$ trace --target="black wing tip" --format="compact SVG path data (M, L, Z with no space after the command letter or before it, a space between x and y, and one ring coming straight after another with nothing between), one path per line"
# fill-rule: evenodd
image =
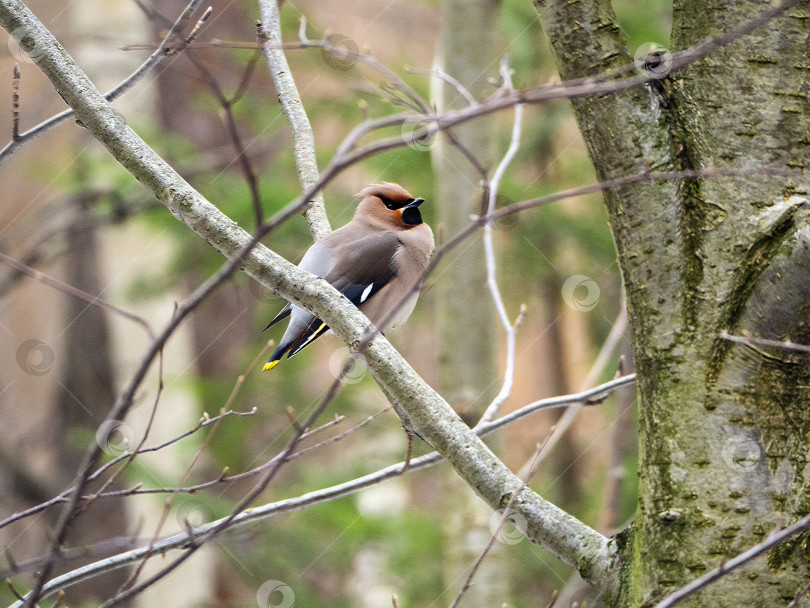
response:
M290 304L287 304L269 323L262 331L262 333L280 321L286 318L291 314L292 308Z
M316 318L311 325L294 340L279 346L268 361L263 367L263 371L268 371L274 368L286 354L288 360L291 358L316 339L325 333L330 328L325 324Z

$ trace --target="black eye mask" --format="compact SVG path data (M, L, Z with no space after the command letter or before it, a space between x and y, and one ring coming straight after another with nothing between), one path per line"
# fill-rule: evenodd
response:
M402 220L406 225L415 226L424 223L418 208L425 200L421 198L410 199L404 202L395 202L390 198L377 195L389 211L390 210L402 209Z

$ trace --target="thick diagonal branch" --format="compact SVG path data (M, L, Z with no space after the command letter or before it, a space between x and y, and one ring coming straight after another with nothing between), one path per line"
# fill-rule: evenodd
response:
M228 259L238 258L241 268L271 291L311 311L326 322L348 345L357 346L362 342L369 326L366 317L326 282L302 271L260 244L198 193L143 141L110 106L72 59L38 20L19 0L0 1L0 25L23 41L36 43L37 53L36 63L75 112L78 121L106 147L110 154L181 221ZM379 385L395 406L406 415L411 426L449 462L463 479L493 508L502 507L522 484L434 390L426 384L382 336L378 335L368 345L365 353L367 364ZM606 582L616 555L616 546L611 541L533 492L525 490L512 506L528 520L527 534L564 562L578 568L586 579L598 585Z

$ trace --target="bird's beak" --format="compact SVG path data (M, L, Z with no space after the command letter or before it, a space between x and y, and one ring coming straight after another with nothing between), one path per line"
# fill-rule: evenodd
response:
M404 206L404 208L418 208L421 204L425 202L423 198L416 198L414 199Z

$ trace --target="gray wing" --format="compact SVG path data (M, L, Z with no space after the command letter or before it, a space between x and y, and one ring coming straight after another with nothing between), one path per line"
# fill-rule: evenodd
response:
M300 268L325 279L353 303L358 308L398 275L393 256L402 244L395 234L388 232L371 234L354 239L353 231L340 229L314 244L306 253L299 264ZM290 321L278 348L270 360L277 361L287 351L291 357L328 330L327 326L313 315L297 306L288 303L270 325L290 315Z

